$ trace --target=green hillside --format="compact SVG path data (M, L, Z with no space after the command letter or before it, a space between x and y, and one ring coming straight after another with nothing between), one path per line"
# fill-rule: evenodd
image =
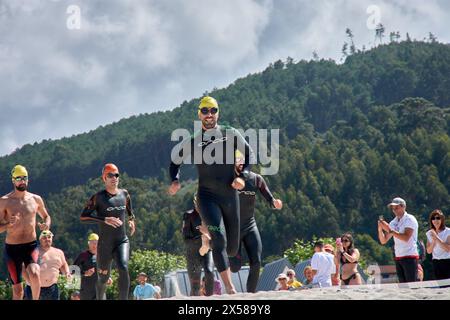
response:
M420 232L423 238L429 211L440 207L445 213L450 214L450 47L444 44L405 41L382 46L350 56L340 65L331 60L275 62L262 72L238 80L226 88L210 91L221 106L221 120L239 128L280 128L281 139L279 175L266 177L271 189L285 204L282 211L271 211L262 200L258 202L256 214L264 245L263 256L279 255L298 238L310 239L314 236L336 236L348 230L375 238L377 217L383 213L387 219L391 214L384 205L397 194L408 202L408 211L418 217L423 227ZM102 164L114 161L126 175L121 183L132 195L140 228L131 243L134 248L148 248L180 253L182 248L180 232L182 212L189 208L195 185L193 170L183 170L185 191L171 199L164 193L169 181L167 173L171 148L170 133L174 128L186 128L192 131L198 97L170 111L136 116L99 128L88 133L54 141L46 141L25 146L11 155L0 158L0 187L2 194L10 191L9 172L14 164L21 163L28 167L31 175L31 190L45 196L54 225L56 245L65 249L69 257L74 257L85 245L85 236L91 226L81 225L77 219L87 198L102 186L99 177Z

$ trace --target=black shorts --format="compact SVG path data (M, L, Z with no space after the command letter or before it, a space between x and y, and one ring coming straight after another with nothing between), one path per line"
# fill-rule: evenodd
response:
M38 259L38 243L35 239L35 241L29 243L23 244L5 244L4 256L9 275L11 281L14 285L18 284L22 282L22 265L24 264L26 269L29 264L33 263L37 263Z

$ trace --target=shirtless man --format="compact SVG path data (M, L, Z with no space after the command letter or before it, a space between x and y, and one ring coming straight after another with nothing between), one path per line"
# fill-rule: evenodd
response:
M5 258L10 278L12 282L13 300L20 300L23 298L22 275L22 265L24 265L31 285L33 298L35 300L39 299L41 283L39 265L37 264L38 254L36 235L36 213L43 219L43 223L38 223L40 230L48 230L51 223L51 219L40 196L31 193L27 191L28 183L28 173L25 167L17 164L12 171L12 182L15 190L0 198L0 232L7 232L5 244Z
M53 244L53 233L49 230L43 230L39 238L40 243L39 250L39 257L38 261L40 268L41 291L40 296L40 300L59 300L60 295L59 293L58 282L59 274L61 273L66 276L68 280L71 280L71 275L68 264L65 258L63 251L52 246Z

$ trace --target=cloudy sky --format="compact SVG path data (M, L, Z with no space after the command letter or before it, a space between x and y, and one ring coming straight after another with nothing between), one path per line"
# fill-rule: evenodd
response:
M374 26L378 21L385 25L387 35L392 31L400 31L403 39L408 31L412 38L423 39L431 31L443 42L450 42L450 2L443 0L352 1L256 0L83 0L0 0L0 157L27 143L77 134L132 115L170 109L215 87L224 87L240 77L263 70L271 62L291 56L295 61L312 58L313 50L321 57L339 60L347 26L354 32L356 46L371 48L374 44Z

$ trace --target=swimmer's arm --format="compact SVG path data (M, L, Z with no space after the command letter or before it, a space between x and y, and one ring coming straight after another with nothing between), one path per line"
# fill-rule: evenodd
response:
M39 216L43 219L44 223L45 224L46 224L48 228L46 229L50 229L51 223L51 218L49 214L48 213L43 200L40 196L38 196L36 197L36 201L38 204L38 212Z
M98 217L97 215L93 215L93 213L97 210L96 195L95 195L90 198L90 199L83 210L80 217L80 221L83 223L96 223L100 222L101 223L105 223L105 217Z
M268 201L272 208L276 208L275 207L273 203L275 199L267 185L264 179L261 175L257 174L256 177L256 184L259 190L265 199Z
M170 165L169 170L170 177L172 182L179 180L180 176L180 168L183 162L187 157L191 155L194 141L194 138L190 138L185 140L173 148L171 154L171 161Z
M134 212L130 195L127 190L126 193L126 208L130 222L132 219L134 222L135 218Z
M8 229L9 223L10 222L6 221L6 209L4 203L4 201L0 199L0 233L2 233L6 231Z

